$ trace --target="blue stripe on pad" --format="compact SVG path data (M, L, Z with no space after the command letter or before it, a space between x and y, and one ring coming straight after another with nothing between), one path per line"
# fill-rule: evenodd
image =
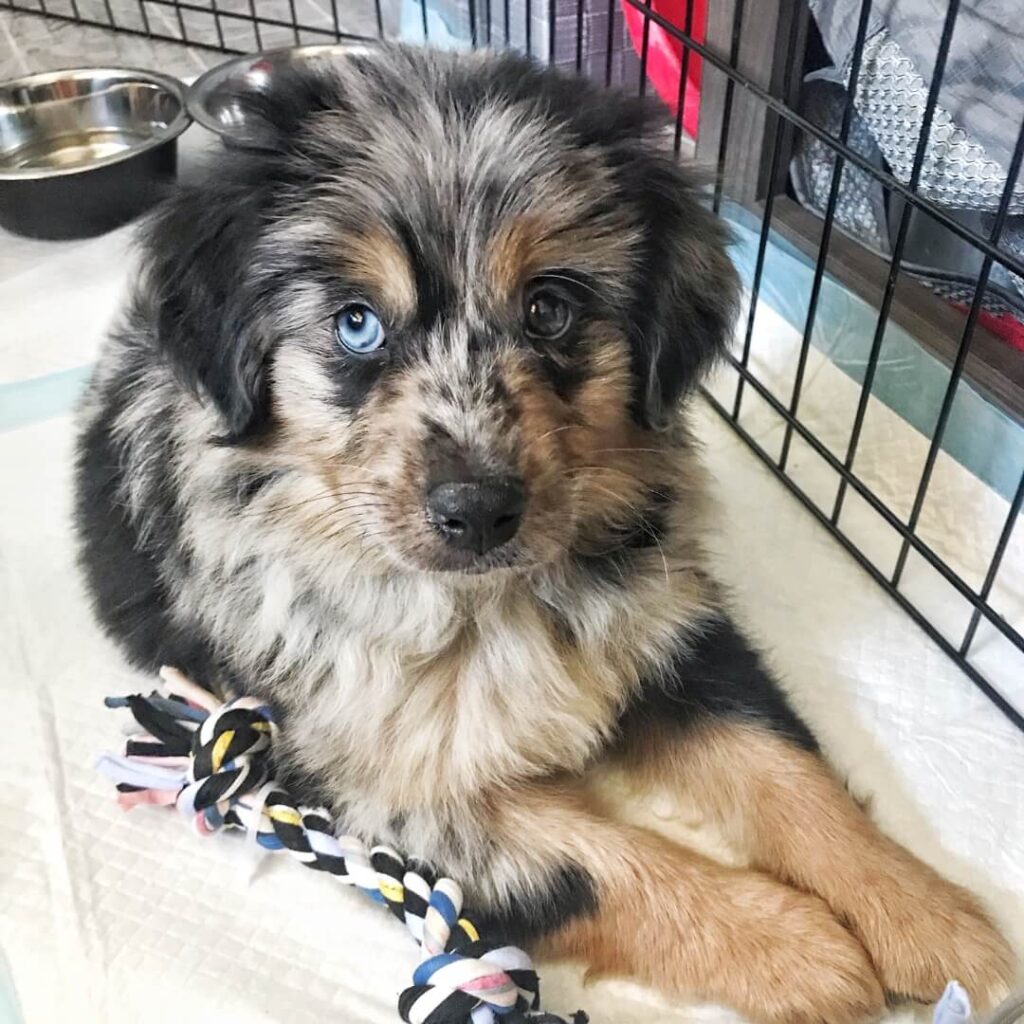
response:
M6 431L30 425L70 412L74 406L92 370L92 365L88 364L70 369L0 384L0 431Z

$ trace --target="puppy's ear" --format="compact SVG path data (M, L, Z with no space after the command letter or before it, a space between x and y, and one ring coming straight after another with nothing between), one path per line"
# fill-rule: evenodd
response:
M282 67L274 71L272 88L247 91L237 97L237 107L242 116L242 124L235 132L247 149L280 154L287 153L302 136L304 130L317 116L329 111L351 113L346 90L340 78L328 63Z
M145 228L144 243L146 251L142 284L144 299L156 321L158 346L181 380L202 399L211 401L222 416L224 442L239 441L259 431L267 415L267 402L264 365L270 341L260 335L256 302L248 282L248 261L258 238L261 209L266 198L266 188L253 183L253 190L243 189L236 173L223 176L212 174L204 185L182 187L167 200Z
M333 78L298 72L283 76L270 93L244 101L247 148L224 151L199 184L178 188L153 215L144 231L144 295L157 322L159 346L186 385L215 405L224 420L223 443L239 442L260 432L269 413L266 362L275 339L268 336L264 311L266 295L253 266L262 233L283 198L311 184L309 164L293 158L306 120L338 103L337 82Z
M646 231L646 245L633 316L635 361L638 380L635 413L640 424L650 429L667 429L682 397L696 387L716 360L724 355L730 340L738 305L739 281L726 249L730 238L722 223L699 200L690 176L654 144L631 171L633 193L642 212Z

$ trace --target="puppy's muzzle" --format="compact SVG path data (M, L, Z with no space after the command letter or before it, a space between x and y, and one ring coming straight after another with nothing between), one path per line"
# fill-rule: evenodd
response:
M481 555L511 540L519 529L526 503L526 495L522 480L512 476L491 476L477 479L436 483L428 492L426 502L427 518L448 546Z

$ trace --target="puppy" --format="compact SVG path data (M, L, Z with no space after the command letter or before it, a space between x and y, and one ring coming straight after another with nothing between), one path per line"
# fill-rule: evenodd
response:
M630 976L667 992L722 1002L763 1023L854 1022L881 1010L887 992L932 1001L955 976L983 1003L1007 981L1011 954L975 901L877 831L853 802L729 615L701 548L708 522L701 471L680 406L728 340L739 290L723 236L641 105L515 57L384 48L336 70L290 77L249 112L256 152L224 151L203 185L179 189L146 228L144 270L124 318L107 343L88 392L78 453L77 515L83 563L100 621L138 667L174 663L200 679L269 697L282 718L282 769L301 792L330 806L349 831L416 853L467 884L471 906L486 926L551 956L581 959L592 972ZM641 789L668 788L697 801L719 822L751 867L726 868L649 830L619 822L595 794L594 779L615 769Z

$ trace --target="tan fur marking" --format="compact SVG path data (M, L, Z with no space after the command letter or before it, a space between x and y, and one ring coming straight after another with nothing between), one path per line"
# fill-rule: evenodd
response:
M505 296L513 296L530 277L535 264L530 252L535 238L543 231L540 217L534 215L510 221L492 237L488 246L486 266L489 279L496 293Z
M571 481L576 522L585 550L592 534L599 544L610 526L630 519L649 497L649 490L679 477L679 452L636 426L630 415L631 383L627 342L619 330L609 323L591 324L582 342L592 353L590 372L568 406L517 357L508 357L503 374L506 385L517 401L521 438L521 472L535 492L555 485L556 480Z
M484 264L487 278L495 295L507 298L514 297L532 278L552 269L571 268L614 276L625 282L632 271L636 238L630 221L624 217L621 222L595 222L552 224L554 206L542 215L533 213L510 220L499 228L488 241Z
M576 860L596 879L600 907L593 916L578 918L541 942L537 951L545 956L583 961L591 975L628 976L668 993L725 1003L766 1024L852 1024L881 1009L883 994L863 949L818 898L798 892L759 873L722 866L644 829L619 824L588 807L576 792L551 786L518 791L509 805L498 810L495 828L506 848L525 858L540 848Z
M1012 955L972 894L949 882L881 832L860 809L821 758L757 727L719 724L682 739L646 736L633 752L635 772L648 785L684 788L688 796L713 814L756 866L799 888L819 895L867 947L886 990L926 1001L936 1001L950 978L961 980L979 1006L988 1006L1004 994L1010 978Z
M396 239L382 229L376 229L361 235L345 236L341 260L347 276L364 285L368 290L368 297L381 304L380 312L388 314L389 318L403 320L410 318L416 312L417 294L414 275L406 253Z
M620 332L610 325L598 325L593 331L594 356L591 375L584 383L574 401L574 407L584 428L568 440L574 465L578 505L590 511L591 525L599 536L604 534L606 525L626 520L649 499L650 489L665 485L677 476L673 451L649 433L641 431L631 419L629 408L631 393L628 348Z
M565 468L568 443L565 435L574 433L570 410L551 389L539 380L537 374L518 353L508 353L502 361L502 380L515 402L517 410L517 425L521 436L520 471L527 483L540 482L546 477Z
M588 329L586 339L591 351L589 373L573 403L584 422L595 427L602 426L607 430L646 438L643 443L649 444L649 440L631 421L629 411L632 387L629 348L626 336L613 324L597 322Z

